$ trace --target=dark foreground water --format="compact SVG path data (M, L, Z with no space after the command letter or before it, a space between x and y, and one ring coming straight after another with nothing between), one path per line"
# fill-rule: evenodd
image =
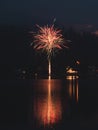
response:
M73 130L71 129L80 130L97 130L98 128L98 79L96 78L80 79L73 77L68 77L66 80L66 78L61 80L59 79L53 79L51 80L47 79L17 80L4 80L0 81L0 130Z

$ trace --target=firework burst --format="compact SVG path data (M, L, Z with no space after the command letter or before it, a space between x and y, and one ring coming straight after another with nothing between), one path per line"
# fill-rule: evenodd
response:
M53 51L54 53L54 50L61 49L63 48L61 47L66 47L66 48L68 47L64 45L64 41L63 37L61 33L61 30L59 29L54 28L54 25L48 26L49 25L41 27L38 25L37 24L38 29L39 29L37 33L37 34L34 35L34 49L39 50L46 51L48 57L49 65L49 76L51 73L51 55Z
M46 25L48 26L40 27L38 24L37 26L39 29L38 33L35 35L34 36L34 40L35 38L34 43L34 48L37 50L42 50L47 52L48 57L52 54L53 50L58 49L62 49L62 46L65 46L63 45L64 41L63 37L61 33L61 30L57 29L54 28L54 25L50 26ZM65 47L67 47L66 45Z

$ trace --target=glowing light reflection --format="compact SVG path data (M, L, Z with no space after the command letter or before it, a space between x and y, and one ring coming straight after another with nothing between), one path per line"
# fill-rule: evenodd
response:
M74 99L74 97L77 103L79 99L79 92L78 88L79 90L78 82L78 78L80 77L76 76L67 76L66 78L68 81L68 85L67 83L68 87L68 92L71 99Z
M74 80L79 78L79 76L67 76L66 79L70 80Z
M43 80L43 86L39 86L43 88L42 89L40 88L41 89L42 97L36 97L37 99L34 104L34 112L35 116L39 123L45 126L47 125L51 125L58 122L61 118L62 113L61 108L61 102L59 92L59 87L58 85L60 84L55 84L54 80L47 80L44 82ZM39 83L37 87L40 85ZM57 87L57 91L56 89L55 87ZM55 96L54 94L55 91ZM56 85L58 86L55 86Z

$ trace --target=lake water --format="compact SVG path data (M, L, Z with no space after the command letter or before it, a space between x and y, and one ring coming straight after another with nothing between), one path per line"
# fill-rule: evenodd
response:
M81 79L77 77L74 77L70 76L64 79L47 79L17 80L4 80L0 81L0 96L1 100L0 117L0 128L3 129L28 130L63 130L67 129L68 130L75 129L77 130L98 129L98 79L96 78Z

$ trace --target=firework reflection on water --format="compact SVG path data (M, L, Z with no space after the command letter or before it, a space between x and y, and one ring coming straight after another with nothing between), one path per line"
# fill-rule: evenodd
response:
M54 124L59 122L62 118L62 112L61 107L62 109L61 103L61 99L60 95L61 89L61 81L59 80L39 80L39 82L37 81L36 83L35 94L36 92L35 96L34 105L34 109L35 123L36 121L39 125L46 126L50 126Z

